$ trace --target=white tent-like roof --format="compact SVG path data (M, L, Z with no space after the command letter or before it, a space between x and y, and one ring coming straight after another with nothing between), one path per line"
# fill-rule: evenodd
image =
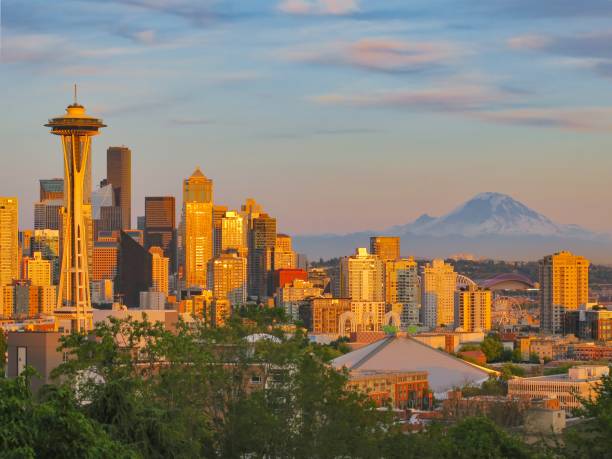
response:
M441 398L445 397L447 391L467 385L479 385L488 379L495 371L480 367L428 346L408 336L389 336L364 347L334 359L331 363L336 368L340 369L344 367L351 371L405 372L414 371L427 371L429 386L432 391Z

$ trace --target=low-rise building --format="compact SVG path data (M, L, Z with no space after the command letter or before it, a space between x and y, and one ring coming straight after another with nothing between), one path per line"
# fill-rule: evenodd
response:
M527 399L558 398L561 408L568 412L581 406L580 398L588 398L595 395L595 389L601 382L602 377L609 374L609 368L605 366L577 366L569 369L568 374L564 374L526 378L515 378L508 381L508 396Z
M428 393L428 380L426 371L389 371L391 372L379 371L356 370L349 373L348 387L355 390L365 393L372 399L377 406L383 406L389 403L393 408L398 409L415 408L419 409L423 407L424 401Z
M587 340L604 341L612 340L612 311L604 309L588 309L581 308L580 310L566 311L564 318L564 333L574 335L581 339Z

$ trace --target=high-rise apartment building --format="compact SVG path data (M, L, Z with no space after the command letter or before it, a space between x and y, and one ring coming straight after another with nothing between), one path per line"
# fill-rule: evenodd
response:
M491 328L491 320L492 292L487 289L482 289L472 285L455 293L455 328L460 328L464 331L469 332L488 332Z
M18 230L18 200L14 197L0 197L0 286L10 285L15 280L19 279L19 245L18 241L19 237Z
M245 258L240 256L234 251L226 253L223 253L217 258L212 261L212 283L213 297L216 299L227 299L232 306L245 304L247 297L247 262Z
M260 213L251 220L252 227L249 236L250 240L249 247L249 261L248 265L249 273L249 293L260 298L271 296L272 255L276 242L276 219L264 213Z
M376 236L370 238L370 250L371 254L376 255L383 261L396 260L400 258L400 237L384 236Z
M172 196L164 196L162 197L145 197L145 228L144 232L145 248L148 249L154 246L161 247L164 251L164 256L170 259L170 268L171 272L176 272L176 221L175 198Z
M64 197L64 179L60 178L56 178L52 179L40 179L40 202L43 202L51 200L56 200L63 201Z
M422 297L421 306L421 320L424 325L431 328L439 326L449 326L454 324L454 296L456 288L457 275L452 265L446 263L442 260L437 259L426 265L423 269L421 281L421 293Z
M578 309L582 305L588 304L589 288L589 270L590 262L586 258L564 251L546 257L540 261L539 271L540 285L541 330L556 334L562 332L564 312Z
M41 252L34 252L32 258L25 258L25 278L29 280L32 286L47 286L52 285L52 266L50 261L43 259Z
M358 248L353 256L347 257L343 257L340 262L340 296L344 298L350 298L354 301L366 301L377 302L384 301L384 271L382 261L375 255L368 254L367 248Z
M385 262L385 300L387 304L401 304L401 310L400 319L402 328L418 324L420 320L420 279L418 275L418 263L412 258L405 259L389 260Z
M351 312L351 300L347 298L314 298L300 307L300 318L304 323L305 327L311 332L315 334L344 334L351 329L340 329L340 317Z
M212 224L213 210L213 188L212 181L204 176L200 169L196 168L192 175L183 181L183 220L182 225L183 229L182 240L184 264L184 275L186 287L203 287L207 286L208 266L213 256L213 228Z
M152 257L152 265L151 269L152 281L152 290L156 292L163 292L167 297L169 289L168 280L169 282L169 259L164 256L163 250L159 247L152 247L148 250Z
M119 229L131 229L131 150L124 146L120 147L110 147L107 151L107 181L111 184L114 195L115 205L121 208L121 217L122 227Z

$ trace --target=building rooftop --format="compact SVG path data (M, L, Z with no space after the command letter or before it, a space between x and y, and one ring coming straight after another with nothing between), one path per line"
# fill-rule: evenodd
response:
M333 360L332 365L339 369L344 367L351 371L407 372L424 371L428 373L429 385L435 393L445 396L449 390L471 384L480 384L497 372L470 363L428 346L406 335L389 336Z

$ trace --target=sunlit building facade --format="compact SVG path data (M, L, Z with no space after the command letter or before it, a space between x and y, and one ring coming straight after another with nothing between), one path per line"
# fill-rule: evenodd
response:
M366 248L358 248L353 256L342 258L340 264L340 296L344 298L350 298L355 301L370 301L379 302L384 301L384 269L382 261L375 255L369 255Z
M442 260L437 259L429 263L423 268L421 284L421 320L424 325L430 328L434 328L438 326L452 326L454 323L454 305L457 275L452 265L446 263Z
M541 330L555 334L562 332L563 324L563 314L567 311L577 310L580 306L588 304L589 290L589 270L590 262L586 258L564 251L546 257L540 261L539 272L541 291L540 295L541 321Z
M370 253L379 257L382 261L397 260L400 258L400 238L391 236L376 236L370 238Z
M455 293L455 328L460 328L466 332L488 332L491 328L492 291L486 289L482 289L475 286L469 286Z
M164 293L167 297L169 289L169 259L164 256L163 250L159 247L152 247L148 250L151 255L151 270L152 284L151 291L158 292Z

